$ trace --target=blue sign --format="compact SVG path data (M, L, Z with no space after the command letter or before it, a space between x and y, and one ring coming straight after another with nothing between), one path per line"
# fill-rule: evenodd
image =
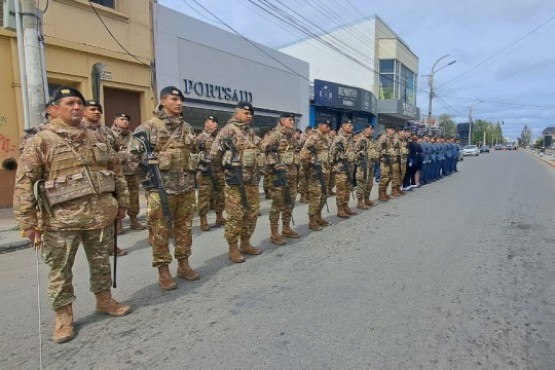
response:
M314 79L314 100L315 105L320 106L346 109L348 110L368 112L377 115L377 99L371 92L360 88L337 84L332 82Z

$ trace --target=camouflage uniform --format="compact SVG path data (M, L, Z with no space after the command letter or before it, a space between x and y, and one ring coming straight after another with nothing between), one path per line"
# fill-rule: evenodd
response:
M124 177L114 152L95 134L81 127L72 127L55 118L47 128L28 140L23 152L17 174L14 197L14 209L16 218L22 230L35 229L42 230L42 255L45 261L50 267L48 294L50 306L55 310L72 303L75 299L71 270L79 243L83 243L90 270L90 288L93 293L98 294L111 291L111 281L109 255L113 246L112 226L119 207L128 207L128 192ZM39 216L36 209L37 200L33 191L33 185L40 180L41 203L43 210Z
M381 162L380 163L380 172L381 174L379 188L379 200L385 201L389 199L387 191L390 181L392 184L399 183L399 164L400 160L399 157L400 143L396 134L388 135L385 132L377 139L376 146L380 153ZM392 186L392 195L400 195L397 189Z
M195 138L193 128L180 117L169 117L162 109L154 110L154 117L137 127L136 132L144 131L159 161L159 167L164 189L168 196L168 204L174 225L170 228L165 221L159 195L156 190L147 190L147 222L149 233L149 242L152 247L153 255L152 267L165 267L173 260L169 250L169 238L173 234L175 241L175 250L174 257L179 261L186 261L191 254L192 240L192 222L195 205L195 174L198 164L198 157L195 153Z
M290 228L290 224L297 194L298 159L297 152L299 144L294 137L294 129L290 129L278 123L275 129L268 134L264 139L262 143L262 150L265 154L266 173L269 178L272 185L271 190L272 203L269 216L270 223L272 231L272 236L271 240L276 244L285 244L278 231L279 220L281 215L283 227L283 235L291 237L298 238L300 235ZM285 194L284 184L279 175L279 171L283 171L283 176L287 184L291 204L287 204Z
M370 172L371 162L368 151L368 144L370 139L362 132L354 137L354 150L357 154L355 179L356 177L356 196L359 203L358 209L365 199L367 194L369 198L372 183L372 176L373 172Z
M46 119L46 120L28 129L24 129L24 134L20 141L19 150L20 155L22 154L26 144L29 139L34 136L39 132L45 129L47 125L48 125L50 121Z
M213 196L216 203L214 209L220 217L224 209L224 185L223 172L220 166L214 165L210 157L210 152L216 137L216 132L212 133L203 130L196 138L196 145L199 150L199 164L197 174L198 195L197 200L199 214L201 218L206 216L210 207L210 201ZM218 224L225 224L225 221L221 223L221 217L215 222Z
M323 208L327 201L327 183L326 178L329 179L330 168L329 151L329 143L326 135L319 130L315 130L308 138L302 148L300 154L300 159L302 167L307 170L308 185L309 203L308 212L310 221L309 228L315 231L322 230L321 226L326 226L330 223L322 219L321 213Z
M337 192L336 199L336 203L339 217L343 217L357 213L350 210L348 206L350 194L352 190L352 181L354 162L356 158L356 154L354 150L354 142L352 134L348 134L342 129L340 129L334 140L330 149L330 158L332 159L333 167L332 169L335 174ZM342 149L338 146L342 145Z
M399 145L399 155L398 159L399 163L399 173L398 182L391 185L398 189L399 193L404 194L406 193L401 190L402 182L404 178L406 173L408 153L409 153L408 146L408 140L404 135L398 135Z
M303 168L302 163L299 167L298 177L298 191L301 195L301 202L306 203L308 202L307 198L308 190L308 177L309 172L307 168ZM303 147L308 138L314 131L312 133L308 134L305 132L302 133L298 143L300 149Z
M258 189L263 159L260 150L260 140L255 134L250 125L232 118L219 132L210 153L212 157L223 165L225 181L225 209L228 217L225 226L225 236L230 248L230 260L234 252L239 258L237 251L249 254L260 254L258 250L250 245L250 239L255 229L260 208L260 202ZM246 199L246 210L241 199L241 184L236 171L240 171ZM230 140L236 149L235 153L222 145L224 140ZM236 242L241 239L241 247L239 250Z

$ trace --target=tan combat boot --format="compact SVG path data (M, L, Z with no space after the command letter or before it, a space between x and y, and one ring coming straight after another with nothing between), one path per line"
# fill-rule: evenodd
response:
M242 254L256 255L260 255L262 253L261 249L255 247L250 244L250 236L242 236L241 238L241 242L239 250Z
M401 186L399 186L398 189L397 189L401 196L402 195L406 195L406 192L401 189Z
M201 214L200 217L200 229L203 231L208 231L210 230L210 226L208 225L207 218L206 214Z
M69 341L73 339L75 335L73 323L73 319L72 304L70 304L60 307L55 310L55 325L54 332L52 338L54 342L59 343L63 343Z
M274 244L278 245L282 245L286 244L286 240L279 234L278 227L279 229L278 224L271 224L271 234L270 241Z
M362 199L364 198L359 198L358 200L357 207L358 209L367 210L370 208L366 205L364 200Z
M97 313L101 313L106 314L112 316L122 316L126 315L132 311L131 306L121 304L112 298L110 290L106 291L95 294L96 298L96 309Z
M389 198L386 193L385 190L379 190L379 193L378 200L381 201L385 202L389 200Z
M338 206L337 209L337 217L347 219L349 218L349 214L345 212L345 210L344 206Z
M391 192L391 196L397 197L403 195L398 191L400 190L396 187L394 187Z
M130 216L130 229L137 230L142 230L146 229L146 225L138 221L137 216Z
M178 264L177 275L178 276L190 281L198 280L201 276L189 266L188 258L185 258L183 259L178 260Z
M322 226L318 223L316 221L316 216L314 215L309 215L309 229L313 231L320 231L322 230Z
M236 242L232 242L234 243L229 243L229 258L232 262L239 263L243 262L246 260L245 259L238 249L238 243Z
M330 226L332 223L322 218L321 213L322 212L320 212L315 215L315 220L318 225L323 226Z
M283 222L283 224L282 235L286 237L295 239L300 238L300 233L290 227L290 222Z
M216 212L216 219L215 223L218 225L225 225L227 220L223 217L221 210L220 212Z
M120 219L117 220L117 225L116 229L117 235L121 235L125 233L124 232L122 224L122 220Z
M357 212L350 209L348 205L348 203L344 205L343 208L345 212L346 213L351 216L351 215L355 215L359 214Z
M375 206L375 203L372 201L371 201L369 197L367 199L366 197L364 201L367 206L371 207Z
M177 286L175 281L173 278L170 273L168 264L164 264L159 266L158 265L159 279L159 284L162 290L167 290L165 291L174 290Z

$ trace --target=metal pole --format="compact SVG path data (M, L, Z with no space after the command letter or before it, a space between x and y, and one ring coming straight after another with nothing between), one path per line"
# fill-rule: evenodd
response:
M433 65L430 73L428 82L429 86L429 96L428 117L428 125L430 125L431 125L432 109L432 103L434 95L433 86L433 82L434 78L435 68L440 61L445 58L449 56L449 54L446 54L438 59ZM456 62L455 60L437 70L438 71L442 69L455 63ZM431 132L431 127L429 126L430 130Z
M29 115L28 93L27 86L27 81L25 69L25 58L23 38L23 31L21 17L21 8L19 0L15 0L14 3L16 25L18 53L19 65L20 79L22 98L24 124L24 128L27 129L31 127Z
M469 130L468 145L471 145L472 129L472 106L470 106L469 113Z

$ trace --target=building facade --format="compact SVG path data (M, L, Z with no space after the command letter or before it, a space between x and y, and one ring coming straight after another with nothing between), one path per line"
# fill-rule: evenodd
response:
M45 62L49 93L61 85L69 85L80 89L86 98L97 97L104 106L104 116L107 124L111 124L115 112L126 112L132 117L131 126L135 127L148 117L156 103L153 97L153 76L151 67L153 60L152 23L152 0L98 0L89 2L84 0L64 0L50 1L42 0L37 2L37 7L42 10L46 9L43 19L43 30L45 45ZM17 148L24 128L23 108L16 32L11 29L0 28L0 53L2 60L0 71L0 100L2 104L0 110L0 163L10 158L19 159ZM0 207L10 207L12 202L15 171L2 168L0 172ZM124 50L118 43L126 46Z
M275 50L253 42L163 6L155 5L155 26L154 30L156 65L156 77L158 89L171 85L179 87L185 93L184 115L187 121L197 130L201 130L205 119L209 115L215 115L221 124L225 124L232 114L235 106L239 101L247 101L253 104L255 111L254 122L255 128L261 135L270 128L275 126L279 113L290 112L296 114L297 126L302 128L308 124L309 108L309 99L308 64L300 60Z

